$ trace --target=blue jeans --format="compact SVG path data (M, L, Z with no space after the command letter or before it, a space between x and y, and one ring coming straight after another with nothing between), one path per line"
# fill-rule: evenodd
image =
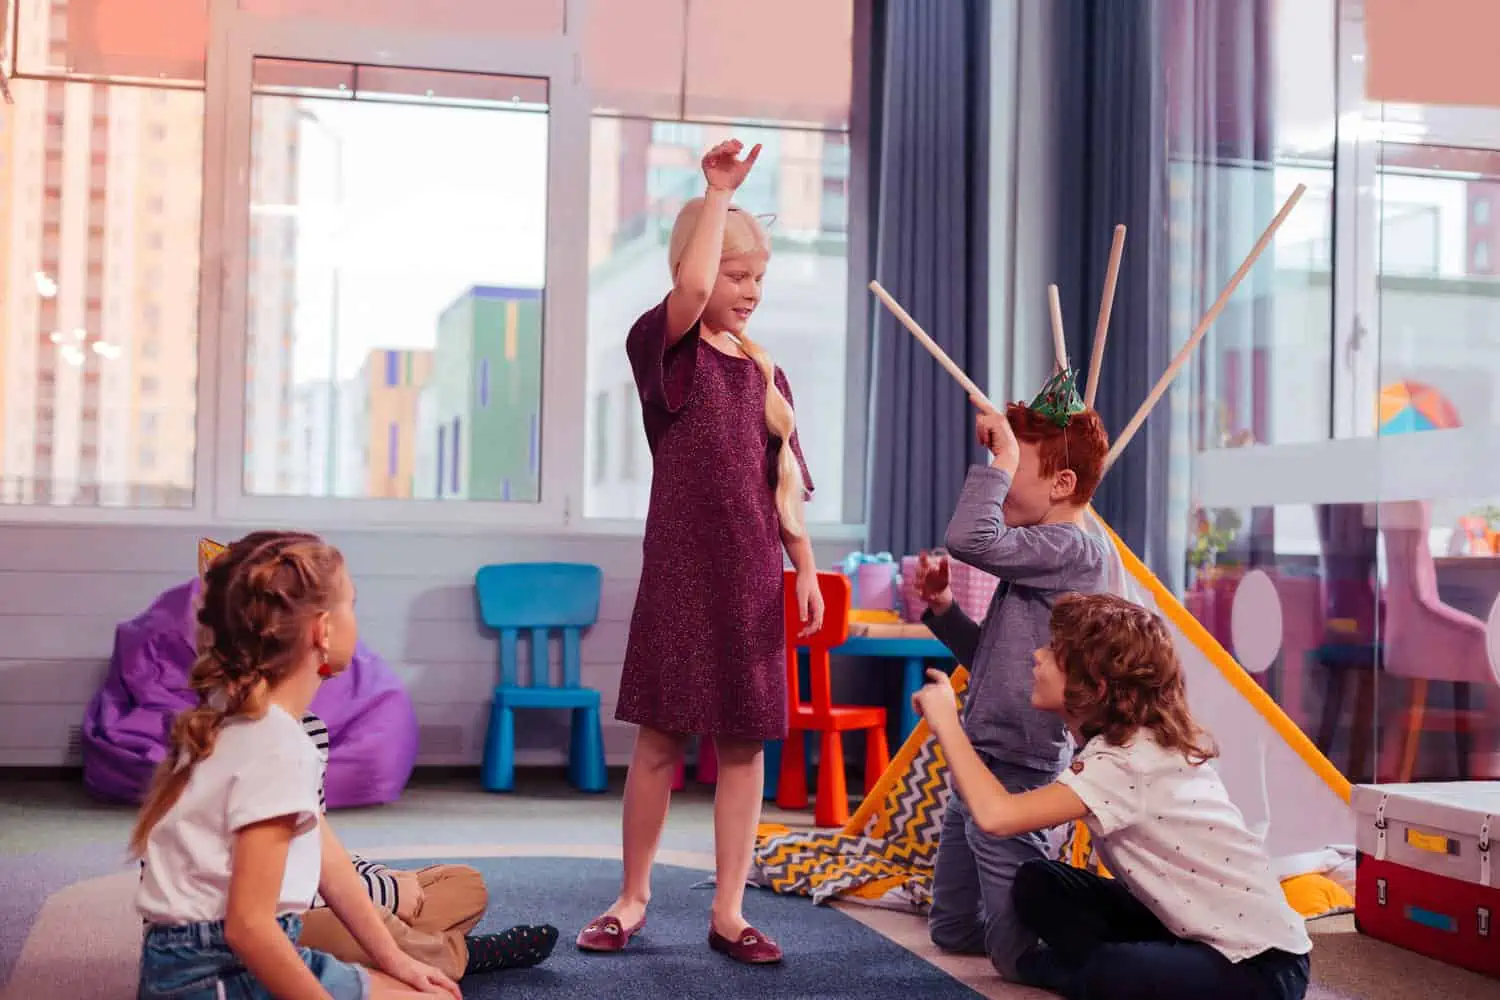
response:
M959 954L986 955L1003 977L1016 979L1017 961L1036 942L1036 935L1018 920L1012 899L1012 884L1020 867L1027 862L1043 860L1056 855L1056 831L1041 831L1005 838L991 836L980 829L954 790L948 800L935 861L929 928L930 939L941 950ZM990 761L990 770L1013 795L1050 784L1054 774Z
M174 926L154 925L147 929L143 942L138 1000L272 1000L271 995L247 970L225 941L222 920ZM321 952L299 947L299 956L334 1000L369 1000L370 990L367 973L361 968L341 961ZM294 945L298 944L302 923L299 915L285 915L277 920Z

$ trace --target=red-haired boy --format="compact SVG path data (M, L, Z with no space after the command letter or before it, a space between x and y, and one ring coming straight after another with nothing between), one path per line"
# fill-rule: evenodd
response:
M1071 757L1071 743L1060 718L1031 707L1032 651L1047 644L1051 607L1064 593L1102 591L1106 564L1105 543L1083 529L1087 506L1100 480L1109 443L1098 414L1080 403L1071 372L1057 375L1030 406L1012 403L1003 414L982 407L976 425L978 439L991 452L991 464L971 466L946 534L946 550L957 560L1000 578L1000 584L981 625L970 619L952 598L946 557L921 557L918 583L929 609L923 620L971 672L964 712L964 731L993 774L1014 794L1052 783ZM1053 857L1056 837L1044 831L999 839L980 829L956 794L949 799L937 857L929 929L934 944L947 951L987 955L1003 976L1015 978L1017 960L1036 940L1016 919L1010 896L1016 871L1028 861Z

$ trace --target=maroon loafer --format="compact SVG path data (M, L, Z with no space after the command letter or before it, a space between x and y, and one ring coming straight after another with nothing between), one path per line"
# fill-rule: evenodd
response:
M634 936L641 932L646 922L645 917L632 927L625 929L614 915L605 914L592 920L577 936L576 943L579 950L590 952L617 952L623 950Z
M737 938L732 940L721 935L711 927L707 943L712 950L726 955L737 962L754 965L765 964L774 964L782 961L783 951L775 941L753 927L747 927Z

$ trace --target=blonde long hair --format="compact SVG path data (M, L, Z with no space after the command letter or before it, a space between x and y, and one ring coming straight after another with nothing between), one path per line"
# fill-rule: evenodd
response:
M761 369L766 385L764 413L768 432L779 441L775 501L782 527L794 536L801 536L805 529L805 483L799 463L791 444L796 425L793 407L776 383L775 366L768 352L743 333L735 335L742 350ZM756 217L737 207L730 206L725 223L722 257L761 252L769 256L770 244L767 232ZM669 266L674 279L679 265L698 223L704 203L703 198L694 198L685 203L674 222L669 244Z
M167 754L157 769L128 843L132 857L141 857L151 830L181 797L197 764L210 755L225 721L236 716L258 718L266 712L271 687L297 665L311 623L335 602L343 559L338 550L310 533L254 532L230 546L204 571L197 618L197 655L190 674L190 686L198 696L198 706L179 713L172 723Z

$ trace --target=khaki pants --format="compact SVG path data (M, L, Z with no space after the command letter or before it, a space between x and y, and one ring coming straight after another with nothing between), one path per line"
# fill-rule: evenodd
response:
M415 873L423 890L423 903L409 924L388 910L380 910L386 925L397 945L405 954L439 969L456 981L463 976L468 960L468 949L465 937L484 915L487 905L487 891L481 874L473 868L462 865L443 864L426 867ZM374 963L330 908L321 907L304 912L299 945L328 953L343 961L370 966Z

